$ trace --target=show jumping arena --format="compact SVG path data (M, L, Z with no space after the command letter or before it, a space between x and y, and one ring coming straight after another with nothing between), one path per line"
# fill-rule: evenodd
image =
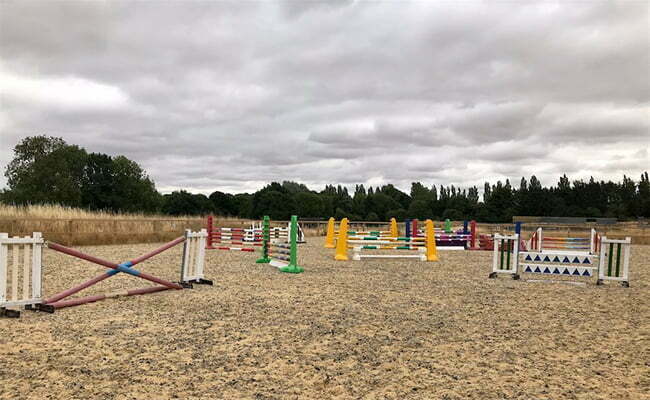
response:
M416 259L366 259L355 262L335 262L333 249L324 249L324 238L311 237L299 247L298 264L305 269L302 274L283 274L265 264L255 264L261 252L205 251L204 275L215 285L196 285L191 290L167 290L142 296L120 297L58 310L54 313L24 311L19 319L0 319L0 399L409 399L548 399L611 400L648 398L650 384L648 373L650 326L650 246L631 245L629 289L613 282L580 286L504 278L487 280L493 265L493 251L439 251L439 262L422 262ZM46 299L106 272L107 268L45 248L42 260L42 298ZM137 265L137 269L170 282L178 282L183 246L175 246ZM80 252L114 262L128 261L159 248L162 244L74 247ZM155 285L121 272L84 290L76 296L100 295Z

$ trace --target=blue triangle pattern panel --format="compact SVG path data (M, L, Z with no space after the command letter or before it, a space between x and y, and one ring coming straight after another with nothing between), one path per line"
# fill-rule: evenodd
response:
M559 254L547 253L521 252L520 253L524 261L533 262L555 263L568 264L586 264L591 265L595 262L593 259L598 257L597 255L587 254Z
M553 266L529 264L522 264L522 271L525 273L531 273L546 274L570 276L581 277L590 277L594 275L595 271L594 267L561 266Z

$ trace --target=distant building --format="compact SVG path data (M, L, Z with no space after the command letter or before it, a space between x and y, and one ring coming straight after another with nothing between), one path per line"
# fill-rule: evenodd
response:
M561 224L575 224L592 223L600 225L616 224L618 222L617 218L605 218L583 217L548 217L540 216L542 217L532 216L513 216L513 223L517 222L528 223L538 223Z

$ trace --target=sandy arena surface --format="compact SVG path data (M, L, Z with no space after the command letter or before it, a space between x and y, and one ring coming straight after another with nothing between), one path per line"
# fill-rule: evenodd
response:
M53 314L25 312L20 320L0 319L0 399L236 399L584 399L649 399L650 387L650 246L633 246L631 264L631 289L614 284L603 287L545 283L486 279L491 267L491 252L441 252L439 263L395 261L333 262L333 251L322 249L323 238L308 238L309 243L300 246L300 260L307 272L298 275L282 274L271 266L254 264L258 254L209 250L205 274L216 282L215 286L116 299L60 310ZM50 295L103 272L103 268L45 249L45 295ZM180 246L140 265L140 270L178 281ZM155 245L144 245L84 247L80 250L114 261L123 261L153 249ZM120 274L82 293L84 295L145 286L149 283Z

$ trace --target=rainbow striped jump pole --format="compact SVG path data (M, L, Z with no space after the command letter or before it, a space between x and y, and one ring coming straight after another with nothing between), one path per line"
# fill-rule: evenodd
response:
M473 248L475 240L475 231L476 225L474 221L471 225L468 221L464 221L462 229L458 229L454 231L451 221L448 219L444 221L444 229L435 229L435 235L436 245L438 250L463 250ZM406 237L415 238L423 238L425 234L424 230L418 228L418 219L405 219Z
M339 260L344 261L349 259L347 253L350 248L354 250L353 260L360 260L364 258L416 258L422 261L438 261L433 224L431 220L426 220L426 235L422 238L397 237L355 236L348 238L348 221L345 217L341 222L339 233L336 243L336 247L335 260ZM400 254L360 254L362 250L386 250L417 251L418 255Z
M389 224L389 230L363 231L354 231L346 228L346 234L356 237L365 236L383 238L393 238L399 236L399 232L398 230L396 218L391 218ZM325 248L336 248L336 242L340 234L340 229L336 231L335 224L336 224L335 220L332 216L328 221L326 232ZM348 225L349 227L349 220Z
M545 235L541 227L539 227L534 233L531 238L529 248L532 250L542 251L546 250L557 251L565 250L570 252L581 251L590 254L599 254L601 238L594 228L590 229L590 237L554 237Z

